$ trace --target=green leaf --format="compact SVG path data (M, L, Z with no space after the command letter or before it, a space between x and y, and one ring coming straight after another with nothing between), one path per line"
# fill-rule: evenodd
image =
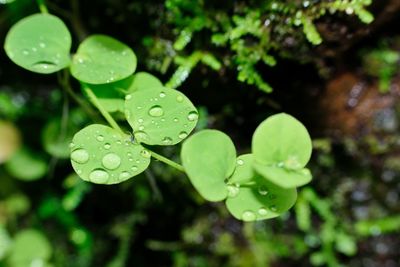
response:
M306 128L295 118L285 113L281 113L270 117L263 121L257 128L253 136L252 143L252 149L254 156L256 162L265 165L283 165L285 168L294 170L303 168L307 163L311 157L312 147L311 139Z
M301 186L306 184L310 182L312 178L311 172L305 168L298 170L292 170L277 166L272 166L261 164L257 162L253 162L253 166L257 172L263 176L266 179L284 188L293 188Z
M230 138L222 132L215 130L203 130L189 137L182 145L181 156L182 163L189 178L193 185L200 194L201 196L210 201L220 201L226 198L228 194L227 188L225 184L225 179L229 177L234 171L236 163L236 152L235 147Z
M134 131L135 138L140 142L151 145L173 145L178 143L187 137L197 124L198 116L197 110L186 96L180 92L176 90L163 87L157 87L150 90L140 90L126 96L125 113L127 120Z
M239 186L235 191L231 190L226 202L226 206L230 213L237 219L245 221L253 221L273 218L278 216L290 209L294 204L297 197L297 193L296 189L284 189L260 177L256 176L253 180L255 184L251 186ZM228 185L229 188L236 185Z
M30 71L45 74L53 73L67 67L70 63L71 36L65 24L58 18L52 15L46 14L34 14L23 19L18 22L11 28L6 37L4 48L9 58L16 64Z
M71 144L71 163L76 173L84 180L99 184L114 184L122 182L144 171L149 166L151 153L140 145L136 143L132 143L130 136L121 134L117 131L107 126L97 124L93 124L84 128L75 135Z
M8 257L8 261L11 266L34 266L36 262L40 261L47 262L50 258L52 253L52 249L51 245L45 236L40 232L36 230L32 229L23 230L18 232L14 239L14 241L10 253Z
M18 128L12 122L0 120L0 164L10 159L13 155L19 148L21 145L21 134Z
M128 89L128 93L137 91L138 90L145 90L149 89L162 87L163 85L160 80L156 77L148 73L144 72L137 72L139 73L134 74L132 78L132 82L129 88Z
M46 174L47 170L47 163L40 157L24 148L22 148L14 154L10 160L6 162L5 167L8 172L13 176L18 179L26 181L31 181L36 180L42 178Z
M244 184L249 182L254 178L255 174L253 167L253 155L251 154L245 154L239 156L236 161L236 167L234 172L230 178L229 178L228 182L232 184L238 184L236 185Z
M129 47L115 39L105 35L92 35L83 41L78 48L77 52L73 57L73 61L71 67L71 74L77 79L83 82L93 84L104 84L124 79L131 75L136 70L137 60L135 54Z
M123 80L112 83L106 84L98 84L100 85L88 84L82 83L82 91L86 96L86 88L90 88L97 98L103 108L108 112L119 112L124 113L124 104L125 106L123 88L130 82L126 80L130 79L132 78L128 78Z
M302 16L303 31L308 41L314 45L318 45L322 43L322 39L313 22L311 19L305 16Z

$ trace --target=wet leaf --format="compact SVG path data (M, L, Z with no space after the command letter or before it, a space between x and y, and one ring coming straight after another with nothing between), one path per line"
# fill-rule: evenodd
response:
M181 154L182 163L189 178L196 190L206 199L210 201L220 201L226 198L228 193L225 181L234 171L236 162L236 154L235 147L230 138L225 134L216 130L203 130L188 138L183 144Z
M34 14L23 19L18 22L11 28L6 37L4 48L9 58L16 64L30 71L45 74L53 73L67 67L70 63L71 36L65 24L58 18L52 15L46 14Z
M179 91L163 87L157 87L150 90L140 90L126 96L125 109L125 114L128 121L134 131L135 138L140 142L151 145L173 145L179 143L189 135L196 125L198 120L198 114L196 109L188 98Z
M126 78L132 74L136 70L137 60L135 54L130 48L121 42L111 37L104 35L91 35L80 44L76 53L73 57L71 68L72 75L77 79L83 82L93 84L103 84L118 81Z
M124 181L143 172L149 165L151 156L150 152L140 145L131 141L131 136L121 134L117 131L107 126L97 124L93 124L84 128L75 135L70 146L71 150L71 163L76 173L84 180L99 184L116 184Z

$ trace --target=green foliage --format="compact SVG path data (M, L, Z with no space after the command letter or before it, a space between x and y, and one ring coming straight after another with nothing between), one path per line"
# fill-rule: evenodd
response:
M12 158L5 163L5 167L9 173L10 173L15 177L19 179L27 181L31 181L36 180L42 178L47 171L47 164L45 160L40 156L36 155L32 152L26 148L22 148L16 152L12 157ZM25 167L29 165L29 168Z
M74 56L71 66L71 74L77 79L83 82L93 84L102 84L120 80L128 77L135 71L137 63L136 57L133 51L124 44L111 37L103 35L92 35L83 41L78 48L77 52Z
M343 12L347 15L356 15L364 24L373 22L373 15L365 8L371 4L371 0L345 0L323 1L269 1L251 2L244 5L237 3L226 4L222 10L216 5L209 4L203 1L166 0L167 14L170 18L170 23L174 26L177 36L173 44L175 54L173 58L178 67L174 74L172 80L167 84L174 88L180 85L186 79L193 68L200 62L205 62L199 60L199 48L207 47L207 51L200 51L213 57L213 62L224 62L224 64L216 64L217 68L210 65L212 69L216 70L225 67L238 70L237 79L250 85L254 85L264 92L271 92L272 88L265 80L259 69L260 65L273 66L277 63L275 56L279 54L285 57L296 57L290 50L290 44L285 44L286 40L290 39L292 43L305 43L304 38L314 45L320 45L323 40L315 25L315 21L327 15ZM305 45L301 45L302 50L309 50L313 47ZM230 52L224 54L218 53L221 47ZM165 64L161 64L161 71L165 72ZM304 35L299 34L301 27ZM188 53L191 56L185 57ZM160 45L156 41L155 45Z
M67 67L70 62L69 52L71 47L71 36L65 24L58 18L52 15L46 14L35 14L21 20L11 28L7 35L4 46L6 52L9 58L16 64L28 70L39 73L46 74L53 73Z

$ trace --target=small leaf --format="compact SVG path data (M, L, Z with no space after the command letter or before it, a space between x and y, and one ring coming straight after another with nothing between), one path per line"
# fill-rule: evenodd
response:
M93 84L103 84L118 81L128 77L135 71L137 63L136 57L133 51L129 47L115 39L105 35L92 35L83 41L78 48L77 52L73 57L73 61L71 67L71 74L77 79L83 82Z
M128 89L128 92L134 92L138 90L145 90L149 89L162 87L163 85L159 79L152 75L148 73L144 72L139 72L133 75L132 83Z
M252 141L252 149L256 163L257 162L264 165L279 165L283 164L285 168L292 169L300 169L304 167L311 157L312 147L311 139L306 128L295 118L285 113L281 113L270 117L265 120L259 125L254 133Z
M112 83L95 85L82 83L82 92L87 96L85 88L90 88L97 98L103 108L108 112L119 112L124 113L124 96L123 89L120 87L126 85L126 79L120 81Z
M45 74L53 73L67 67L70 63L71 36L65 24L58 18L52 15L46 14L34 14L23 19L18 22L11 28L6 37L5 44L5 50L9 58L16 64L30 71Z
M253 221L273 218L278 216L290 209L294 204L297 197L297 193L296 189L285 189L265 180L265 179L256 176L252 178L256 185L250 186L240 186L234 194L230 194L226 200L226 206L230 213L237 219L245 221ZM234 185L228 185L229 187Z
M227 188L224 181L233 173L236 163L236 154L235 147L230 138L225 134L216 130L204 130L189 137L183 144L181 152L181 157L182 163L189 178L195 188L206 200L213 201L220 201L226 198L228 193Z
M83 180L101 184L114 184L122 182L144 171L148 166L150 162L150 152L140 145L136 143L132 143L130 135L122 135L117 131L107 126L97 124L93 124L84 128L75 135L71 144L71 162L75 171Z
M254 178L255 174L253 167L253 155L251 154L245 154L239 156L236 161L236 167L234 172L230 178L229 178L228 182L232 184L238 184L238 185L250 182L250 181Z
M45 236L40 232L36 230L32 229L26 229L18 232L14 239L13 245L12 245L10 253L8 257L8 262L13 266L34 266L36 262L40 262L42 267L50 258L52 253L52 249L51 245Z
M9 160L18 149L20 147L21 143L21 134L18 128L11 122L0 120L0 164Z
M312 178L311 172L308 169L304 168L300 170L289 170L285 168L276 166L270 166L261 164L257 162L254 162L253 165L256 171L266 179L272 182L281 187L286 188L293 188L301 186L306 184L310 182Z
M127 120L133 129L136 139L140 142L151 145L173 145L179 143L189 135L196 125L198 120L198 113L196 109L187 97L179 91L163 87L159 87L148 90L140 90L126 96L125 113Z
M13 176L18 179L26 181L31 181L36 180L42 178L46 174L47 170L47 164L42 158L30 151L25 148L22 148L13 155L11 159L6 162L5 167L8 172Z

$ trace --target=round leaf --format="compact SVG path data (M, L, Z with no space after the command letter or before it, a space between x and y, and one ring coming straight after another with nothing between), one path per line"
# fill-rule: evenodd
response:
M6 162L5 167L8 172L13 176L18 179L28 181L36 180L42 178L46 174L47 170L47 163L40 157L24 148L22 148L14 154L12 158Z
M178 143L187 137L197 124L198 116L197 110L186 96L179 91L163 87L159 87L148 90L140 90L126 96L125 109L125 114L128 121L134 131L135 137L139 142L151 145L173 145Z
M69 157L69 145L72 139L73 135L76 131L76 127L72 127L72 123L68 123L64 133L62 130L62 123L60 119L53 119L48 122L44 128L42 134L42 142L45 150L51 155L55 157L64 159Z
M32 229L20 231L15 237L8 259L12 266L34 266L37 261L42 261L47 262L50 258L52 253L52 249L50 244L46 237L40 232Z
M53 73L67 67L70 63L71 36L65 24L58 18L52 15L46 14L34 14L23 19L18 22L11 28L6 37L5 44L5 50L9 58L16 64L30 71L44 74Z
M228 192L224 180L232 174L235 168L236 160L236 154L235 147L230 138L225 134L216 130L204 130L189 137L183 144L181 152L181 157L182 163L189 178L196 190L206 199L210 201L220 201L226 198Z
M292 207L296 201L297 195L296 189L284 189L279 187L274 184L259 177L254 177L255 186L245 187L238 187L234 194L231 192L226 200L226 206L230 213L237 219L245 221L253 221L273 218L278 216Z
M117 131L107 126L97 124L93 124L84 128L75 135L70 146L71 148L71 163L76 173L84 180L99 184L114 184L122 182L144 171L148 166L150 162L150 152L137 143L132 143L130 136L121 134Z
M253 169L253 155L251 154L245 154L239 156L236 161L236 166L235 170L232 175L229 179L228 181L229 183L238 185L250 182L254 177L255 173Z
M310 158L312 150L312 146L311 139L306 128L295 118L285 113L281 113L268 118L258 126L253 136L252 143L252 151L256 162L266 165L282 164L289 169L301 169L306 165Z
M258 173L266 179L284 188L293 188L301 186L306 184L310 182L312 178L311 172L308 169L304 168L300 170L292 170L281 167L264 165L256 162L254 162L253 166Z
M131 75L136 70L137 60L135 54L129 47L115 39L104 35L92 35L83 41L78 48L77 52L73 57L73 61L71 67L71 74L77 79L83 82L93 84L101 84L108 83L124 79Z

